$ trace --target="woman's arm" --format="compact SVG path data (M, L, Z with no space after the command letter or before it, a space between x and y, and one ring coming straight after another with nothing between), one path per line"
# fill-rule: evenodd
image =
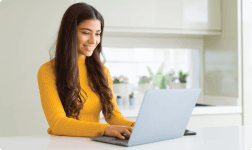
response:
M40 94L41 101L42 107L48 123L50 127L48 130L49 135L50 134L56 135L75 136L85 136L87 137L100 136L104 135L105 128L107 124L102 123L88 122L81 121L71 118L66 117L66 115L59 97L56 87L55 78L52 74L51 70L47 67L44 65L42 65L37 74L37 77Z

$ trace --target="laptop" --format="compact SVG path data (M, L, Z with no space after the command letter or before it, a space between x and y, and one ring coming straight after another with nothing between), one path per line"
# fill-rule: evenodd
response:
M103 136L97 137L89 137L95 141L107 143L114 144L127 147L155 142L174 139L182 137L184 134L191 115L199 96L201 91L200 87L195 89L155 89L146 91L144 98L130 137L124 135L126 138L122 140L116 137Z

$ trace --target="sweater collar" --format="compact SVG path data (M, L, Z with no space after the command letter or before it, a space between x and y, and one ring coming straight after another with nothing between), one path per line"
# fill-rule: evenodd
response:
M86 56L85 56L81 58L79 56L78 58L78 65L84 65L85 63Z

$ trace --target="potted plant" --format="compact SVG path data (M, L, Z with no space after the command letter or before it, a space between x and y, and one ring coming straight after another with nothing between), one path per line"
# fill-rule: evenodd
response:
M182 70L180 70L179 73L179 79L180 83L187 83L186 79L188 75L188 73L183 74Z
M172 89L181 89L186 88L186 83L187 83L186 79L188 75L188 73L183 73L180 69L179 74L179 78L178 76L179 83L171 84L170 87Z
M140 77L140 79L138 83L139 83L137 90L138 90L142 93L144 93L148 90L154 89L154 84L152 84L150 83L152 79L150 77L148 78L147 76L144 76Z
M142 76L141 78L140 76L139 84L150 83L151 79L152 78L148 78L147 76Z
M166 74L162 76L161 85L160 84L160 89L166 89L166 85L169 84L169 74Z
M117 95L116 101L118 106L121 106L123 101L120 95Z
M147 67L153 81L154 85L160 88L160 85L162 80L162 76L161 67L159 70L156 74L155 77L153 74L150 68L148 67Z
M128 84L128 78L123 76L124 75L122 75L118 77L114 76L113 79L113 92L119 94L127 94Z
M163 61L163 63L159 69L156 75L154 76L150 68L148 67L147 67L153 81L156 87L158 87L160 89L166 89L166 85L169 84L169 73L168 73L164 75L163 75L161 70L163 69L164 63Z
M129 99L130 105L134 105L135 104L135 100L133 92L129 95Z

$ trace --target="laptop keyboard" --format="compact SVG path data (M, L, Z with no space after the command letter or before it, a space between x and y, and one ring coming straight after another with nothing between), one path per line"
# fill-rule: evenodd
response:
M125 134L122 135L126 138L124 139L123 140L116 137L105 136L97 137L89 137L92 139L96 141L98 141L106 143L110 143L118 145L125 146L127 147L128 145L128 143L130 136L129 136ZM183 134L186 135L196 135L196 132L192 132L192 131L186 129L185 133Z
M127 135L122 135L126 138L124 139L123 140L116 137L105 136L99 137L91 137L91 139L102 142L115 144L118 145L124 146L128 146L129 136Z
M128 140L130 136L129 136L125 134L122 135L125 137L125 140Z
M110 140L115 141L126 143L124 142L128 143L129 139L129 136L127 135L122 135L126 138L124 139L120 139L116 137L112 137L114 138Z

